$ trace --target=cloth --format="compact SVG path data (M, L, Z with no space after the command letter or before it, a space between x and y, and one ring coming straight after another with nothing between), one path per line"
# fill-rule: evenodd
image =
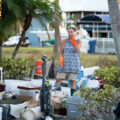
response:
M66 72L70 73L68 72L73 73L77 73L75 74L80 73L80 68L81 70L80 66L81 68L80 61L80 51L76 52L75 52L74 48L70 42L69 43L67 39L66 38L65 42L63 55L63 59L64 63L63 62L63 67L59 66L61 65L59 63L58 66L57 72L63 72L64 73ZM76 40L77 44L79 40Z
M76 80L76 74L74 73L61 73L57 72L57 74L56 78L58 78L66 80Z

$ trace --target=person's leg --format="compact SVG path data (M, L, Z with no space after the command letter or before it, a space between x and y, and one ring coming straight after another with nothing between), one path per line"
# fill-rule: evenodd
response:
M62 80L66 80L65 79L66 74L65 73L61 73L57 72L56 79L56 83L62 83L64 81Z
M69 80L70 82L70 87L71 89L75 89L75 80Z
M75 91L76 91L75 88L75 80L68 80L70 81L71 91L71 95L72 97Z
M76 90L75 82L76 76L76 74L72 74L72 72L69 76L70 85L71 91L71 97L73 95Z

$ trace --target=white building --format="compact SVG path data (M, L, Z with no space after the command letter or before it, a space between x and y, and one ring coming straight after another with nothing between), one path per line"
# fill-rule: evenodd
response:
M59 0L59 4L61 9L63 13L63 17L64 21L63 23L74 22L76 22L81 18L87 15L92 14L108 14L109 10L108 9L108 0Z

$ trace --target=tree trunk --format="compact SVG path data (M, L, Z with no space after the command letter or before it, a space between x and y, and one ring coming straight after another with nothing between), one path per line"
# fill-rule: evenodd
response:
M2 57L2 45L3 41L4 40L0 39L0 57Z
M111 19L112 33L115 45L116 53L118 61L118 65L120 66L120 18L119 7L118 0L108 0L109 9L110 19Z
M58 51L61 39L60 34L59 23L60 25L59 20L59 19L57 15L58 14L60 13L56 10L58 9L55 9L55 24L54 22L55 28L55 37L54 50L54 54L58 54ZM56 1L59 5L59 0L57 0Z
M12 58L13 60L17 54L18 50L21 45L22 42L24 41L26 32L30 26L32 21L32 15L30 14L28 14L25 19L24 22L23 30L18 44L17 45L13 53Z

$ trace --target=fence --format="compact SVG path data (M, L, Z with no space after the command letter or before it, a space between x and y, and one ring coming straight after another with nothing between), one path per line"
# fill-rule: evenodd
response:
M95 52L96 53L116 53L114 41L112 38L96 38Z

